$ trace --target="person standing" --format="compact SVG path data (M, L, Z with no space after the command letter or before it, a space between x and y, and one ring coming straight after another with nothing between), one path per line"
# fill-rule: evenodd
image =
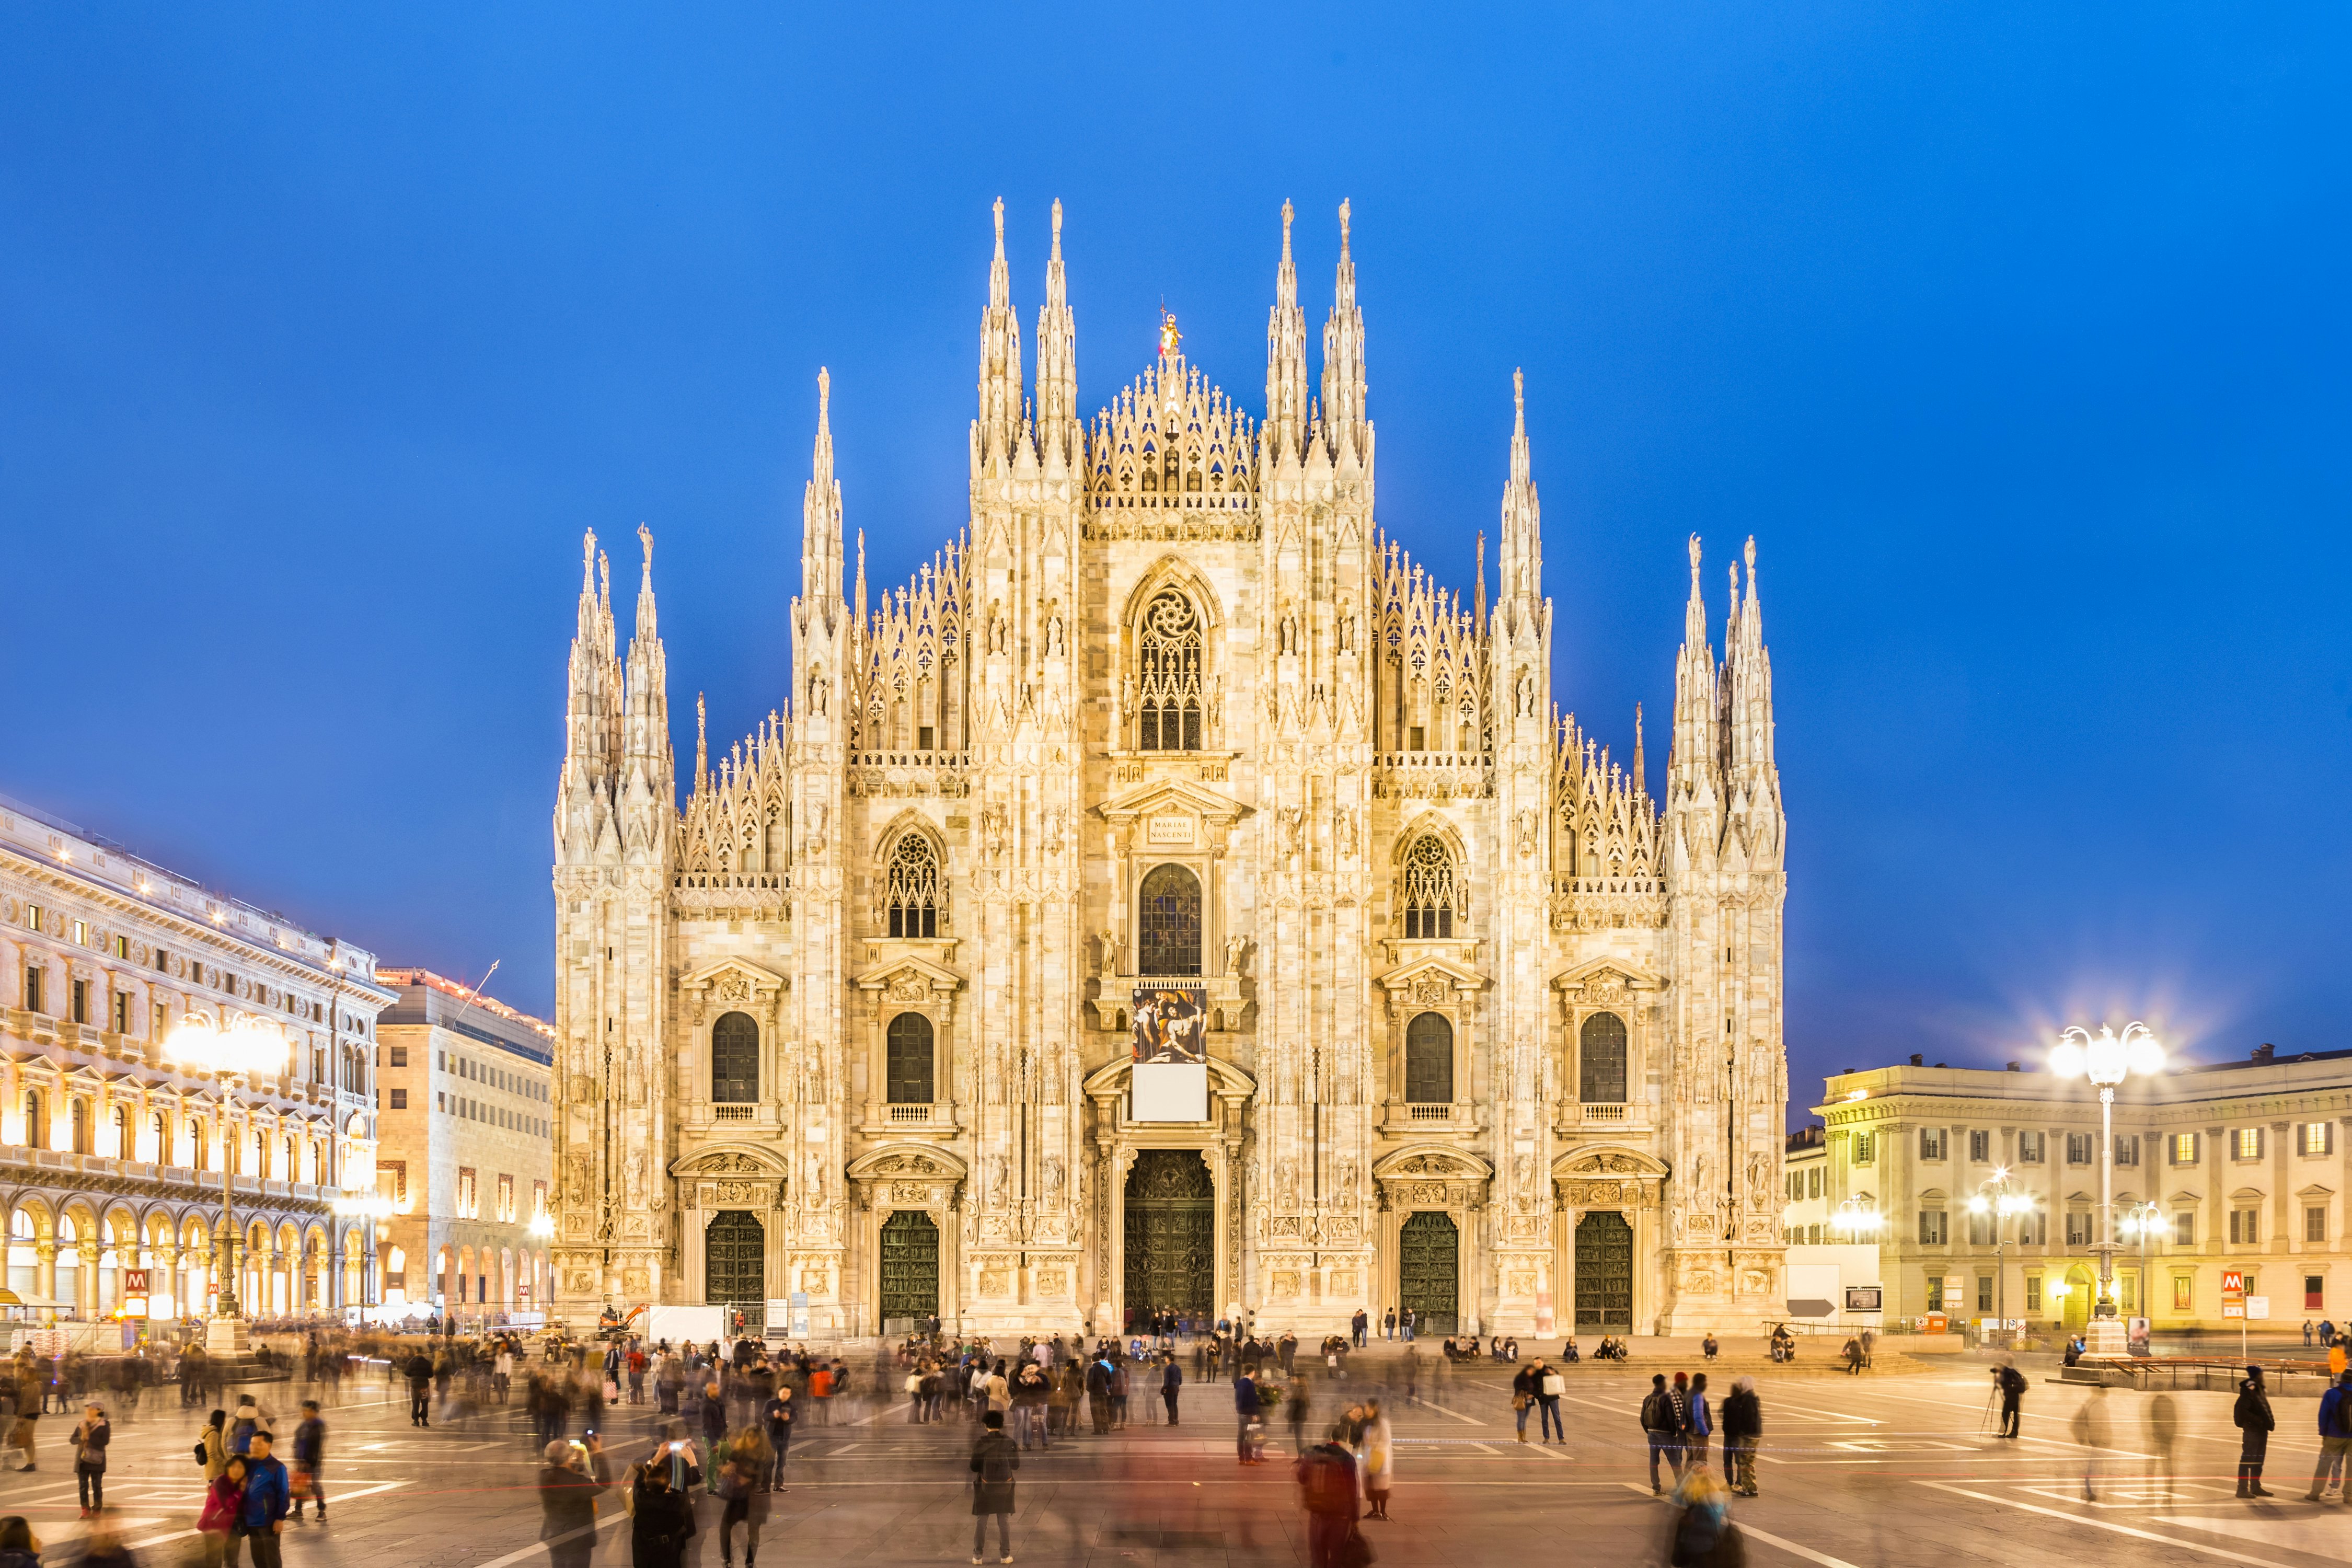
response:
M787 1451L793 1426L793 1389L789 1384L780 1382L774 1393L766 1402L761 1413L770 1453L770 1472L765 1482L771 1491L781 1491Z
M321 1474L326 1430L317 1400L304 1400L301 1405L302 1417L294 1435L293 1450L294 1466L292 1518L299 1523L302 1519L305 1500L316 1502L317 1516L321 1524L327 1520Z
M1254 1462L1250 1434L1252 1426L1258 1419L1262 1404L1255 1373L1244 1372L1234 1379L1234 1406L1237 1422L1237 1457L1240 1463L1246 1465Z
M1391 1428L1380 1398L1376 1394L1366 1402L1360 1449L1364 1487L1370 1519L1387 1521L1389 1499L1393 1485L1394 1452Z
M1516 1440L1523 1445L1528 1442L1525 1431L1529 1410L1536 1403L1536 1372L1533 1364L1520 1367L1511 1380L1512 1405L1516 1428Z
M548 1548L551 1568L590 1568L595 1543L596 1497L604 1488L599 1479L580 1468L570 1443L552 1439L544 1446L537 1483L542 1511L541 1541Z
M1160 1383L1160 1394L1167 1412L1167 1423L1171 1428L1179 1424L1180 1390L1183 1380L1174 1352L1171 1351L1163 1353Z
M2005 1356L1994 1373L1999 1390L2000 1423L1998 1436L2010 1439L2020 1439L2021 1422L2021 1400L2027 1385L2024 1378L2016 1367L2012 1359Z
M2346 1487L2347 1455L2352 1454L2352 1373L2341 1375L2320 1397L2316 1429L2321 1441L2321 1450L2305 1500L2321 1501L2332 1478L2341 1501L2352 1501L2352 1489Z
M660 1447L637 1470L631 1495L632 1533L632 1562L635 1568L682 1568L686 1545L697 1529L688 1485L677 1485L675 1474L683 1445L674 1442Z
M1019 1450L1004 1434L1003 1412L992 1410L983 1417L984 1430L971 1450L969 1468L972 1475L974 1531L971 1563L981 1563L988 1521L992 1515L997 1521L1001 1563L1013 1562L1009 1522L1015 1507L1015 1473L1020 1467Z
M1561 1418L1560 1401L1565 1392L1565 1381L1558 1371L1549 1367L1542 1358L1538 1358L1532 1365L1535 1375L1534 1390L1540 1410L1539 1435L1543 1440L1564 1443L1564 1426Z
M2260 1365L2249 1364L2240 1384L2231 1419L2242 1431L2242 1451L2239 1463L2237 1497L2242 1499L2273 1496L2261 1486L2269 1435L2276 1425Z
M289 1506L290 1491L286 1467L272 1456L272 1436L266 1427L257 1427L251 1437L249 1453L246 1456L247 1474L236 1536L249 1542L254 1568L282 1568L280 1536ZM233 1544L230 1568L235 1568Z
M73 1433L76 1474L80 1498L80 1516L87 1520L103 1509L103 1489L110 1428L103 1410L94 1400L85 1405L83 1418Z
M203 1543L204 1560L207 1568L223 1568L241 1518L247 1462L242 1458L228 1456L221 1471L209 1479L196 1528Z
M1107 1352L1100 1352L1089 1362L1086 1374L1086 1385L1093 1430L1098 1435L1108 1434L1110 1430L1112 1370Z
M428 1428L434 1369L432 1359L420 1350L410 1355L404 1369L409 1387L412 1426Z
M1339 1568L1345 1545L1357 1530L1360 1514L1359 1479L1356 1458L1343 1444L1345 1427L1334 1425L1323 1441L1298 1458L1294 1471L1308 1517L1309 1568Z
M1694 1375L1688 1394L1685 1427L1686 1466L1705 1466L1708 1464L1711 1440L1714 1431L1714 1415L1706 1394L1707 1384L1706 1373Z
M1654 1374L1652 1390L1643 1402L1639 1416L1648 1451L1650 1479L1654 1496L1663 1495L1665 1488L1661 1484L1658 1467L1661 1457L1666 1459L1670 1479L1679 1482L1681 1477L1680 1415L1668 1391L1664 1373Z
M1756 1482L1756 1455L1761 1430L1760 1403L1752 1377L1743 1375L1735 1379L1732 1392L1721 1405L1721 1428L1725 1441L1726 1479L1734 1494L1750 1497L1758 1495Z

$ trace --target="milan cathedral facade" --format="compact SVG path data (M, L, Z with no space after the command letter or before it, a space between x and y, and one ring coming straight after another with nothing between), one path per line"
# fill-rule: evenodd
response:
M970 523L908 583L870 595L860 545L850 582L823 374L786 700L753 732L712 755L699 726L681 809L649 540L625 648L604 560L588 540L553 827L560 1037L554 1309L577 1322L640 1302L725 1304L813 1337L877 1333L933 1313L970 1332L1115 1331L1163 1308L1313 1333L1407 1308L1429 1332L1731 1331L1781 1313L1782 921L1785 829L1751 542L1732 582L1720 658L1711 642L1696 538L1662 795L1649 791L1638 714L1627 768L1554 704L1552 628L1522 399L1510 436L1495 591L1446 589L1380 531L1362 322L1342 206L1336 294L1312 384L1286 205L1260 421L1211 386L1166 327L1159 357L1089 418L1081 408L1057 205L1031 380L1012 297L1000 203L970 447ZM1197 999L1208 1092L1181 1120L1139 1118L1130 1013L1167 990Z

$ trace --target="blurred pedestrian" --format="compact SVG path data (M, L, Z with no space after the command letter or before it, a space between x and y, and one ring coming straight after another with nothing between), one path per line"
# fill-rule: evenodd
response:
M1679 1417L1667 1387L1665 1374L1654 1374L1652 1390L1642 1404L1639 1417L1648 1449L1649 1473L1654 1496L1664 1494L1658 1469L1660 1458L1666 1458L1670 1479L1678 1483L1682 1473Z
M1367 1400L1360 1448L1363 1481L1370 1519L1387 1521L1389 1498L1393 1486L1394 1453L1392 1432L1379 1395Z
M107 1467L107 1450L110 1438L110 1428L103 1409L94 1401L85 1405L83 1418L74 1431L75 1470L80 1497L80 1516L86 1520L103 1509L104 1478Z
M2100 1476L2101 1454L2109 1447L2111 1432L2106 1401L2107 1386L2102 1382L2095 1384L2072 1422L2072 1435L2074 1442L2084 1449L2083 1495L2085 1501L2096 1501L2095 1488Z
M2027 1386L2025 1379L2016 1367L2012 1358L2004 1355L1994 1374L2000 1395L2000 1427L1998 1436L2015 1440L2021 1436L2021 1399Z
M2158 1474L2161 1476L2165 1498L2168 1504L2173 1500L2175 1492L2174 1447L2178 1433L2178 1420L2175 1404L2169 1394L2160 1392L2152 1395L2147 1405L2146 1419L2153 1468L2149 1479L2151 1492Z
M1728 1490L1705 1468L1694 1464L1677 1484L1673 1494L1675 1509L1667 1529L1664 1561L1676 1568L1743 1568L1745 1562L1744 1540L1728 1517Z
M1760 1403L1752 1376L1742 1375L1734 1380L1733 1392L1722 1402L1721 1419L1726 1465L1725 1480L1736 1495L1757 1497L1756 1470L1757 1450L1761 1432Z
M39 1568L42 1544L33 1533L26 1520L21 1515L0 1516L0 1568Z
M1294 1471L1308 1517L1309 1568L1345 1568L1348 1542L1356 1534L1360 1514L1359 1477L1357 1459L1344 1445L1345 1427L1336 1425L1329 1428L1325 1440L1297 1458Z
M292 1516L298 1523L302 1520L304 1501L315 1501L318 1520L323 1524L327 1516L321 1475L326 1429L317 1400L304 1400L301 1405L302 1416L293 1439Z
M2352 1453L2352 1373L2340 1376L2321 1397L2317 1418L2317 1432L2322 1447L2305 1500L2321 1501L2332 1479L2340 1500L2352 1500L2352 1490L2345 1489L2347 1453Z
M690 1477L692 1468L682 1466L687 1444L674 1439L659 1447L635 1470L630 1498L632 1520L632 1562L635 1568L683 1568L685 1547L697 1530L689 1491L690 1480L679 1485L677 1477L683 1467Z
M1715 1428L1714 1414L1707 1396L1707 1380L1706 1373L1694 1375L1689 1391L1685 1427L1686 1465L1705 1466L1710 1462L1710 1446Z
M544 1447L537 1483L542 1512L541 1542L547 1546L551 1568L589 1568L595 1544L596 1500L605 1484L581 1464L582 1453L569 1443L559 1439L549 1441Z
M739 1522L745 1526L744 1565L750 1568L755 1563L761 1531L771 1511L766 1483L770 1469L770 1456L762 1432L755 1426L747 1426L734 1435L717 1490L724 1504L720 1524L721 1564L732 1564L732 1531Z

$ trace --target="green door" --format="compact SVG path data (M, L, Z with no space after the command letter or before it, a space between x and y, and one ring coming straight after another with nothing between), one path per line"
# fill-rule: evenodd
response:
M1631 1225L1616 1211L1593 1211L1578 1223L1575 1233L1574 1320L1578 1332L1630 1333L1633 1322L1632 1300L1633 1238Z
M764 1231L758 1218L747 1211L724 1211L714 1216L706 1228L705 1247L706 1261L705 1304L729 1307L742 1313L742 1331L756 1336L763 1330L765 1307Z
M891 1327L898 1321L926 1319L939 1310L939 1229L929 1215L922 1211L894 1211L880 1230L880 1318L885 1334L906 1332L906 1327Z
M1416 1334L1451 1334L1459 1331L1459 1231L1451 1217L1442 1212L1423 1211L1409 1215L1401 1226L1399 1239L1400 1307L1414 1313Z
M1199 1152L1189 1150L1146 1150L1139 1152L1126 1182L1124 1216L1124 1313L1129 1325L1164 1308L1200 1318L1214 1315L1214 1188L1207 1167Z

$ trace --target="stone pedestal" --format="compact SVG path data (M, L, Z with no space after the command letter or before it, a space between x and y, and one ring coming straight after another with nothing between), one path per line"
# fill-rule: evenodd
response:
M206 1321L205 1347L208 1355L216 1358L244 1358L251 1353L250 1326L243 1319L214 1318Z
M2125 1357L2128 1354L2126 1325L2120 1317L2094 1318L2086 1325L2084 1336L2084 1355L2091 1357Z

